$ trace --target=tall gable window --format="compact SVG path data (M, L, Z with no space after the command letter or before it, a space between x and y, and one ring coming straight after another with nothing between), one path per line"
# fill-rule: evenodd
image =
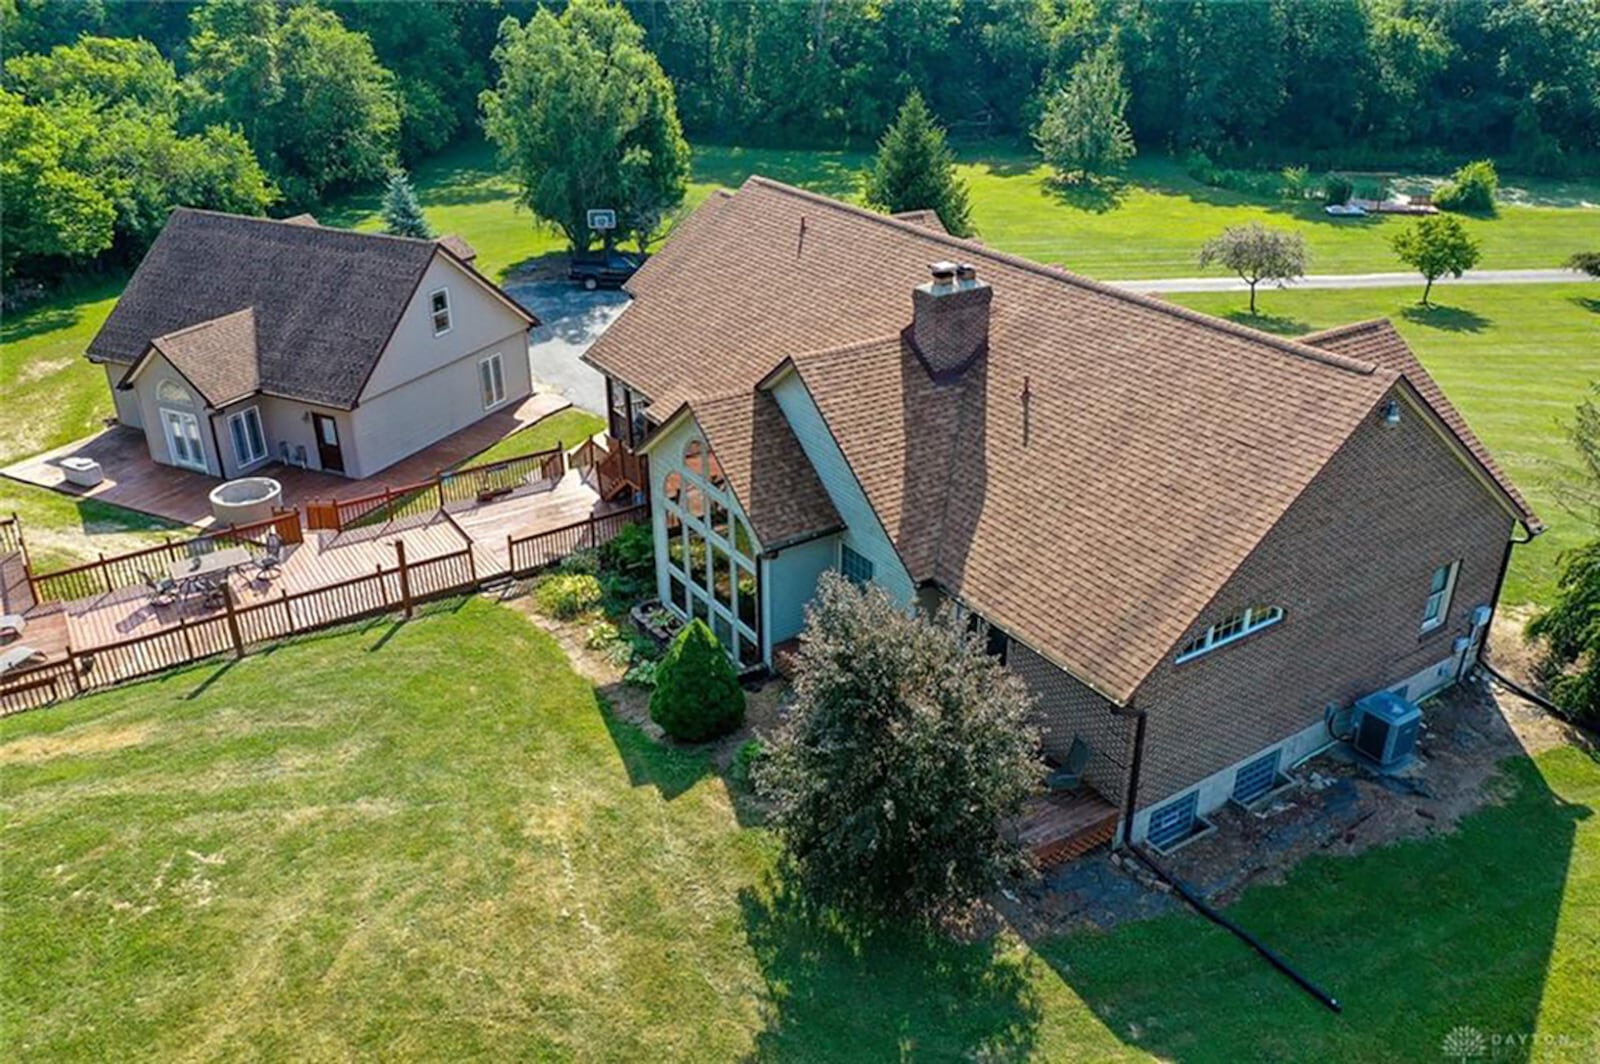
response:
M1421 631L1425 633L1434 630L1443 624L1447 619L1460 562L1450 562L1435 569L1430 577L1429 592L1425 603L1421 626Z
M1228 614L1183 644L1176 657L1177 663L1190 660L1278 622L1283 618L1284 612L1280 606L1254 606Z
M430 303L430 310L434 336L441 336L449 332L451 328L451 313L448 289L442 288L432 292L429 297Z
M753 667L761 662L756 546L714 455L703 440L691 437L672 465L671 456L663 454L659 460L668 471L655 498L661 508L665 548L658 556L663 560L668 584L667 602L682 618L697 617L707 622L730 657L742 666Z
M479 362L480 384L483 408L488 409L504 401L505 395L502 360L500 354L496 353Z

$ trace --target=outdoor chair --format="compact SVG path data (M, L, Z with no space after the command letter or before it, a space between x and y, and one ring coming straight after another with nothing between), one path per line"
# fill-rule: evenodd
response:
M149 601L152 606L170 606L178 601L180 590L178 584L169 577L156 575L141 570L140 575L149 593Z
M273 575L281 572L283 561L283 543L275 528L268 532L264 545L265 552L255 560L258 580L266 581Z
M0 650L0 674L6 673L36 661L41 662L45 660L46 656L43 652L31 646L23 644L14 644Z
M1048 773L1046 779L1046 788L1052 792L1074 792L1082 785L1084 772L1092 755L1092 749L1080 738L1075 736L1063 763L1057 764L1051 759L1047 759Z
M20 637L26 629L26 621L24 617L18 614L5 614L0 616L0 638L12 639Z

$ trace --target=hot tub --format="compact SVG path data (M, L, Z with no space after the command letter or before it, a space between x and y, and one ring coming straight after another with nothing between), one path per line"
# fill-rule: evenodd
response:
M243 526L265 522L273 516L273 511L281 505L282 490L279 482L269 477L249 477L227 482L212 490L209 497L212 514L218 526Z

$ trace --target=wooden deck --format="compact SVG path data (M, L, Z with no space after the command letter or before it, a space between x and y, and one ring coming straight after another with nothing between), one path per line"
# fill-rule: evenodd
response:
M1120 815L1116 807L1086 786L1074 794L1058 793L1037 795L1026 802L1019 817L1008 826L1038 866L1049 867L1072 860L1101 845L1111 842L1115 835Z
M303 543L286 548L285 560L280 573L263 581L253 572L234 573L229 582L236 605L247 606L288 593L308 591L371 574L380 568L393 569L397 563L396 542L403 542L409 565L463 550L471 542L448 515L437 514L426 518L342 532L307 532ZM46 651L52 660L65 656L66 644L81 652L131 638L216 618L226 611L219 605L207 606L193 599L171 606L152 606L143 587L126 587L95 597L47 606L63 614L66 635L60 646L45 648L34 639L34 615L29 616L28 642Z
M92 498L181 523L205 527L211 523L209 493L221 482L218 478L156 463L150 459L144 431L118 426L0 469L1 475L80 498ZM557 394L532 396L516 407L498 411L370 477L359 480L273 463L251 472L277 479L283 487L283 505L299 507L314 499L349 499L424 480L485 450L505 436L571 405ZM101 466L106 478L93 488L79 489L65 483L61 459L75 456L94 458Z
M546 531L628 508L628 500L607 501L600 498L592 472L586 474L571 468L560 479L553 484L542 483L492 502L451 508L451 515L462 530L493 564L498 571L508 569L507 538Z

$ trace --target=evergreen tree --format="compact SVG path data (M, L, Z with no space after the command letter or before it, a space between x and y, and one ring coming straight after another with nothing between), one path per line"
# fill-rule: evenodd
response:
M650 717L670 736L684 741L699 742L723 735L739 727L744 721L745 698L727 654L705 622L696 617L681 630L656 670L656 685L650 701Z
M1136 151L1131 131L1124 117L1129 97L1123 78L1123 69L1113 46L1108 44L1087 55L1074 66L1067 83L1050 95L1033 137L1038 150L1063 180L1078 180L1123 167Z
M431 240L434 234L425 217L405 170L398 168L390 173L383 200L382 214L386 232L392 235Z
M875 167L866 180L865 201L871 206L890 213L926 209L935 211L947 231L960 237L972 234L967 188L954 172L954 157L946 143L946 132L935 122L920 93L912 91L880 142Z

